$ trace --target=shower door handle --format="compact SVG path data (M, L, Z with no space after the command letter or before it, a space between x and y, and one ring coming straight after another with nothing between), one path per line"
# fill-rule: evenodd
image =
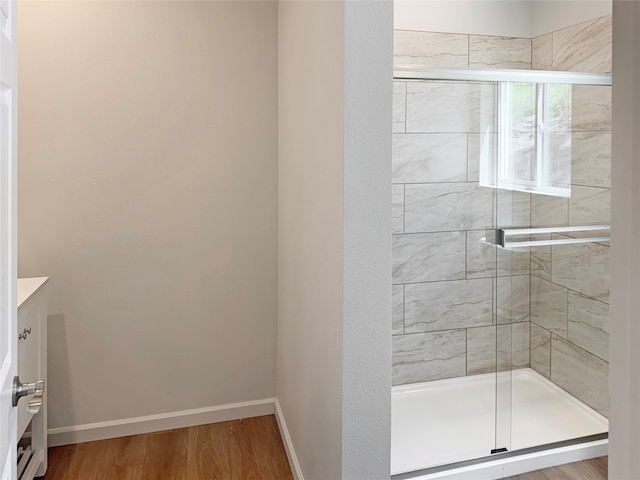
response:
M592 226L576 226L552 227L499 228L495 230L495 240L494 244L505 249L560 245L567 245L585 243L607 242L611 240L608 233L610 230L610 225L594 225ZM517 236L543 234L568 234L580 232L603 232L603 236L583 237L570 237L558 239L523 241L512 241L511 237Z

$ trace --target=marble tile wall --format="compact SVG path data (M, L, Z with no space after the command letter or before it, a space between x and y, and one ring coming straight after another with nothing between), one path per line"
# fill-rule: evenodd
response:
M398 82L394 83L393 154L393 384L412 383L530 366L602 413L608 414L608 244L589 244L535 248L524 252L498 251L482 243L496 225L527 226L552 226L609 223L611 168L611 89L604 87L574 87L572 94L572 121L570 127L572 162L572 197L568 199L501 191L486 191L478 186L480 134L495 135L495 111L487 106L494 102L495 92L485 86L460 82ZM535 69L604 72L611 71L611 16L531 39L401 31L395 31L395 63L442 67L531 68Z
M413 383L529 366L530 346L530 252L496 252L495 248L482 243L482 238L492 237L497 221L517 227L530 225L530 194L501 191L479 187L479 156L480 134L496 137L496 88L485 84L461 82L400 82L394 84L393 149L393 384ZM531 39L418 32L395 31L395 64L420 64L439 67L531 68Z
M604 415L608 413L609 244L590 243L531 248L531 299L530 366ZM572 148L572 198L564 199L534 195L531 200L531 221L533 226L610 224L611 148L611 87L573 87L571 132ZM532 39L532 69L609 73L611 69L611 16L607 16Z
M530 69L532 61L532 40L527 38L489 36L395 30L394 35L394 63L398 65L406 65L415 64L437 68L461 68L465 67L486 68L507 68Z

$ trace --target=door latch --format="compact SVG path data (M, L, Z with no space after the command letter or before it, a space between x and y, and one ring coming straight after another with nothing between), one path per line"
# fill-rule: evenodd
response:
M19 399L25 396L34 395L32 399L29 401L28 410L29 414L35 414L39 412L43 402L45 387L45 381L41 380L31 383L21 383L19 377L15 376L14 378L12 392L12 403L13 407L17 407Z

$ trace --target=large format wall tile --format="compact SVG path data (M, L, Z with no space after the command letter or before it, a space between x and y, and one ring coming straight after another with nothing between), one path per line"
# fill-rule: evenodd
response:
M429 184L405 185L405 232L434 232L491 228L493 221L493 190L484 188L472 183L444 183L440 184Z
M399 233L404 233L404 185L392 185L392 233L396 234Z
M552 260L552 251L551 246L540 246L530 248L531 256L531 274L546 280L551 280ZM538 235L533 235L529 238L533 241L549 240L552 236L548 234L540 234Z
M551 362L551 338L560 339L542 327L547 327L575 344L571 348L606 359L606 326L602 317L605 304L577 293L608 299L608 247L600 245L541 247L509 252L479 243L481 237L491 237L495 227L556 226L583 223L603 223L608 209L604 191L580 187L610 188L611 88L580 86L572 87L571 123L566 122L566 154L571 153L572 199L494 190L490 211L480 223L466 213L479 206L477 197L462 182L480 182L480 138L490 138L488 156L495 156L496 131L495 90L492 86L460 82L394 82L394 133L393 170L394 284L393 290L394 322L394 384L495 371L497 360L499 369L530 366L548 377L560 361L557 350ZM550 70L560 62L573 63L573 69L599 63L603 56L591 55L579 44L598 43L602 37L596 21L562 31L528 40L412 32L396 32L396 63L425 64L438 67L490 66L500 68L520 67L530 61L532 68ZM574 45L553 42L573 35ZM409 361L396 362L396 351ZM584 34L588 25L595 34ZM531 236L532 241L550 236ZM441 336L450 334L449 343ZM500 49L498 45L515 47Z
M488 176L491 177L497 149L497 133L486 133L482 134L476 133L468 133L468 181L478 182L480 179L480 159L482 155L489 166L484 168L489 170Z
M608 416L609 405L608 390L608 363L584 350L556 336L552 336L551 345L551 380L556 384L605 416Z
M467 255L466 259L467 263L467 278L471 278L502 277L516 275L528 275L530 272L531 262L529 249L525 248L514 250L497 249L494 245L495 230L489 230L467 231Z
M406 102L406 94L407 82L402 82L394 81L393 86L393 109L392 132L395 133L405 133Z
M569 292L568 313L568 340L595 355L605 360L609 361L609 306L604 303L576 293Z
M527 193L497 189L496 192L496 222L495 224L497 228L506 228L529 227L531 223L531 195ZM529 249L525 248L514 250L507 250L499 249L497 252L497 276L524 275L530 273L530 258Z
M393 135L392 146L392 164L393 170L392 179L394 183L465 182L467 177L467 141L466 134L461 134L417 134Z
M572 184L607 188L611 187L611 132L574 132L572 135Z
M612 46L612 15L607 16L560 30L553 33L553 69L560 71L570 71L600 73L606 73L611 72Z
M393 250L392 275L394 284L463 279L465 278L465 232L446 232L442 233L429 233L425 234L393 235Z
M538 227L564 226L568 225L568 199L564 198L535 194L531 196L531 227Z
M392 285L392 335L400 335L404 333L404 285Z
M592 243L583 243L585 244L557 245L552 247L552 282L601 301L608 302L609 294L609 246Z
M450 330L441 332L421 333L393 337L392 341L393 359L392 375L394 385L420 382L446 378L465 376L465 361L466 335L465 330Z
M472 328L467 330L467 371L467 375L472 375L493 372L496 370L497 357L496 346L496 326L488 326L484 327Z
M530 272L531 261L530 263L530 248L520 248L512 250L497 249L497 276L500 277L516 275L528 275Z
M407 103L406 128L408 133L477 133L495 130L496 115L495 106L496 87L488 84L468 83L436 82L409 82L407 86Z
M529 227L531 220L531 194L522 192L498 189L496 192L496 201L497 205L496 214L496 226L500 228Z
M469 37L469 68L499 68L506 69L510 68L523 69L531 69L531 39L525 38L471 35Z
M499 370L506 370L529 367L530 363L530 326L529 322L523 322L507 325L497 325L497 332L498 354L498 366Z
M478 231L467 231L466 250L466 258L467 264L466 266L467 278L481 278L494 277L496 274L496 247L488 243L493 244L495 235L493 230L480 230Z
M411 333L472 327L492 324L492 279L487 279L467 280L405 285L406 298L405 303L405 333Z
M531 280L531 321L536 324L564 338L567 338L567 324L568 320L567 303L568 293L567 289L532 275Z
M553 70L553 61L552 32L544 35L539 36L532 39L532 70Z
M577 85L572 87L572 131L611 131L611 86L591 86Z
M610 190L605 188L578 186L572 186L572 195L569 201L569 225L581 226L605 224L610 224Z
M523 368L529 366L529 322L525 322L517 324L471 328L467 329L467 375L471 375L494 372L496 371L496 365L499 370L506 370L514 368Z
M399 65L408 64L416 64L431 67L448 68L468 66L468 36L460 34L441 33L401 30L394 30L394 63Z
M530 305L530 275L514 275L516 276L498 277L496 280L496 312L498 324L503 324L529 321Z
M532 369L548 378L550 377L551 361L551 333L534 323L531 323L530 336L530 365Z

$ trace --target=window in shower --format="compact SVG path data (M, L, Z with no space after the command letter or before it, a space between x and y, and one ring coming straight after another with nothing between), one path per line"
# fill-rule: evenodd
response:
M489 131L484 132L480 153L480 186L489 187L563 197L571 197L571 85L550 83L499 82L497 109L498 124L497 149L493 150L491 143L496 141Z

